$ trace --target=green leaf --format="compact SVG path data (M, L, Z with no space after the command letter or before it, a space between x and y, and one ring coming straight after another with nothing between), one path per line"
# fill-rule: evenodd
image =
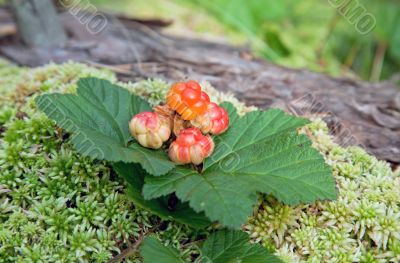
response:
M200 175L196 172L192 170L183 168L177 168L167 175L155 178L150 176L145 178L146 183L143 189L144 197L148 199L154 198L176 192L176 195L183 201L189 201L190 206L197 212L204 211L209 218L214 221L218 220L227 226L238 227L245 222L247 218L253 211L252 207L256 200L255 190L251 195L248 187L244 186L242 181L234 180L231 176L221 173L209 173Z
M213 155L207 159L204 165L204 171L211 167L216 168L215 164L220 163L226 163L228 159L232 159L232 155L240 155L240 163L234 164L237 165L228 169L238 168L239 165L250 164L243 162L242 157L246 157L247 153L251 153L250 159L255 151L264 155L268 152L263 149L264 145L275 145L275 138L287 136L288 132L292 132L310 122L305 119L299 118L289 115L278 109L273 109L266 111L254 111L247 114L241 118L237 116L236 111L232 111L233 106L228 104L229 106L221 105L226 107L230 117L230 127L226 132L216 138L217 143Z
M250 244L248 235L246 233L239 231L221 230L210 235L204 243L201 249L201 262L208 263L234 263L238 262L245 263L280 263L284 262L277 257L273 255L265 248L258 244ZM147 236L140 247L140 251L145 263L185 263L178 250L164 246L155 236Z
M38 108L44 112L48 117L56 121L58 126L72 133L71 141L75 147L82 155L114 162L118 161L140 163L145 170L154 175L161 175L166 173L172 169L174 165L163 151L158 151L145 148L134 142L130 143L131 137L128 122L135 115L143 111L150 111L151 107L146 101L123 88L113 84L108 81L94 78L85 78L78 81L77 94L46 94L38 97L36 101Z
M245 222L252 212L252 208L256 201L256 192L272 194L281 201L288 204L297 204L303 202L312 202L319 199L336 199L335 183L329 166L325 164L324 160L317 150L313 149L310 141L306 136L297 134L296 129L306 124L306 120L290 116L279 110L259 111L249 113L243 117L239 117L229 104L224 104L230 115L230 128L223 134L215 138L216 146L214 152L205 162L201 174L182 166L177 167L165 176L158 177L146 176L143 189L144 197L148 199L159 197L175 192L178 198L184 201L189 201L190 206L197 212L203 211L212 220L219 220L223 225L236 228Z
M134 164L129 164L120 162L113 165L113 167L119 176L126 180L128 184L127 194L132 200L136 206L149 211L154 214L165 220L174 220L180 223L191 226L196 229L202 229L212 224L203 213L197 213L189 206L187 202L183 203L178 200L178 201L173 210L168 208L168 198L160 198L149 200L144 199L141 193L144 182L144 177L149 174L141 168L140 165Z
M140 248L140 252L144 260L144 263L186 263L181 257L178 251L172 248L167 247L162 244L159 240L152 236L148 236L142 243Z
M283 262L280 259L273 255L265 248L258 244L253 244L249 243L249 238L247 234L240 231L228 230L221 230L211 235L204 243L201 249L202 262L213 263L232 263L236 262L247 263L279 263Z

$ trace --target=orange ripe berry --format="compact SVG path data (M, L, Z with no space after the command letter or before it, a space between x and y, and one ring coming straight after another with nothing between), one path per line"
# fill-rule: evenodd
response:
M228 114L225 109L219 106L215 103L211 102L208 106L205 114L197 116L196 119L192 120L191 123L193 126L197 127L204 133L209 133L217 135L222 133L226 131L229 125L229 118Z
M159 149L165 141L169 139L171 132L171 124L169 120L165 118L161 117L156 113L150 112L143 112L134 116L129 123L129 128L132 135L138 142L138 143L147 148Z
M192 120L198 116L203 114L206 112L208 104L210 103L210 99L206 93L201 91L200 85L196 81L190 80L186 82L179 82L172 85L170 90L167 95L167 102L168 106L179 113L184 120Z
M185 164L192 163L197 165L203 162L206 157L210 156L214 149L214 143L211 137L207 135L203 135L199 129L195 128L189 128L181 131L176 140L171 143L169 150L169 156L172 161L179 164Z

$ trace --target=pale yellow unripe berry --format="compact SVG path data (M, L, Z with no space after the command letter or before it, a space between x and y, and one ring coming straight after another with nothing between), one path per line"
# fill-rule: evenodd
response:
M143 112L134 116L129 123L129 128L132 135L138 142L138 143L147 148L157 149L161 148L162 144L170 138L171 132L171 127L170 121L164 118L159 117L157 113L149 112Z

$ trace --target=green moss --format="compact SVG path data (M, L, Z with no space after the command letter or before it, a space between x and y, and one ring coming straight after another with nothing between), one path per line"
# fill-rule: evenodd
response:
M321 120L316 120L307 127L312 134L313 145L325 155L326 162L332 165L339 193L338 199L330 202L326 201L310 205L303 205L289 208L293 213L275 213L277 207L281 206L272 199L265 199L260 209L245 227L255 241L263 243L270 247L272 243L278 254L288 262L395 262L399 261L398 248L398 241L400 237L400 177L392 171L388 163L378 160L360 148L356 147L342 148L334 143L328 134L326 125ZM286 222L284 227L272 222Z
M118 179L107 163L88 159L77 154L68 141L68 135L56 127L53 122L35 109L34 98L44 92L74 92L78 78L89 76L104 78L116 82L115 74L74 63L68 63L63 65L49 65L41 68L26 70L6 65L0 66L0 76L7 75L0 84L0 89L5 94L0 106L0 262L27 262L41 260L47 262L106 262L133 243L141 233L158 226L156 233L165 244L181 248L186 259L190 260L199 252L194 237L207 235L207 231L199 233L185 226L172 222L161 222L159 218L141 209L137 209L124 193L125 183ZM260 196L260 208L244 227L254 240L275 251L280 257L288 262L375 262L400 261L400 210L400 170L394 173L388 164L377 160L358 147L343 148L335 144L327 133L328 129L322 121L315 120L308 127L312 135L313 145L323 153L328 164L332 165L339 192L339 200L292 207L282 204L269 196ZM119 83L129 90L149 99L152 104L158 104L167 92L168 84L159 80L149 80L136 83ZM243 113L255 109L246 107L232 96L218 92L207 83L201 83L215 102L230 101ZM134 254L127 262L141 262Z

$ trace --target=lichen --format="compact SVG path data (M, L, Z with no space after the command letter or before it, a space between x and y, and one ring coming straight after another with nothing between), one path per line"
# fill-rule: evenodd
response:
M44 92L74 92L78 78L90 76L108 79L146 98L154 105L160 103L168 89L168 83L160 80L146 80L135 83L118 83L115 74L72 62L62 65L51 64L44 67L29 70L0 63L0 91L2 95L0 102L0 262L32 262L40 260L47 262L105 262L131 245L142 234L157 226L155 234L166 244L180 249L187 260L191 260L198 251L194 237L199 233L188 227L174 222L163 221L148 212L137 208L124 193L125 183L118 178L107 163L82 157L76 152L68 141L68 136L43 114L36 110L33 98ZM287 262L400 262L400 204L400 170L393 172L388 164L378 160L358 147L343 148L334 143L325 124L317 119L304 129L313 141L313 146L322 152L327 163L331 165L336 179L339 196L336 201L321 201L310 205L288 206L280 203L270 196L259 196L259 209L244 227L244 231L249 232L254 242L259 242ZM212 100L218 103L225 101L232 102L241 114L253 110L238 101L235 97L217 91L204 81L201 86L209 93ZM137 256L133 254L126 262L141 262Z

